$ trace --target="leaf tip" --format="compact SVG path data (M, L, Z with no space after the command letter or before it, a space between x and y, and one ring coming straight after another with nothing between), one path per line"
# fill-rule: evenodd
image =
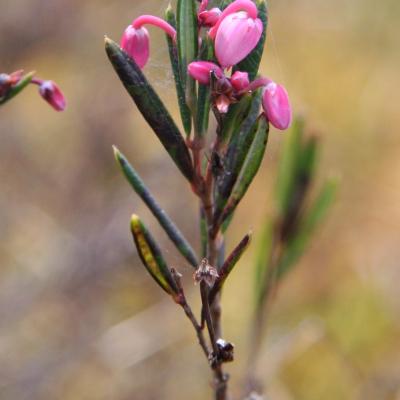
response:
M130 223L131 231L135 234L141 227L141 221L138 215L134 214L131 215Z

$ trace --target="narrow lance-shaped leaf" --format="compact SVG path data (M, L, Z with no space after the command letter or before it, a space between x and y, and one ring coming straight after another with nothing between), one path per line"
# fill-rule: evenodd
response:
M314 232L320 222L322 221L334 200L337 189L337 180L332 178L326 182L320 191L317 197L302 217L297 231L293 238L288 242L287 246L278 268L278 278L283 277L291 268L304 252L311 239Z
M244 120L250 107L253 98L249 95L247 95L242 97L242 98L238 103L230 105L228 112L223 118L223 122L222 123L223 127L221 133L222 141L225 143L230 139L236 129L237 130Z
M281 160L279 166L276 189L276 196L278 211L282 217L286 215L291 205L293 193L295 189L297 172L302 148L303 126L302 120L298 119L294 122L291 131L287 133L285 138Z
M197 256L187 240L154 198L138 174L127 160L124 155L120 153L118 149L114 146L114 151L115 157L125 176L135 191L142 199L159 222L171 240L179 251L193 267L197 268L199 264Z
M151 127L175 163L186 178L192 182L194 172L192 162L188 149L178 129L166 108L137 65L117 44L106 37L105 42L107 54L114 68L123 84L145 119Z
M216 207L214 215L215 221L219 221L223 210L227 202L241 170L256 133L255 126L259 113L261 101L261 91L257 90L253 95L252 103L249 111L245 119L238 130L234 133L228 146L227 153L223 160L224 172L221 179L217 184L216 199Z
M178 101L182 122L186 135L189 136L191 132L191 113L189 108L186 102L184 85L184 81L186 78L186 76L181 76L179 65L177 46L173 42L173 41L169 35L166 35L166 38L168 45L169 54L172 70L174 77ZM176 29L176 19L173 11L170 5L169 5L165 13L165 16L168 23Z
M198 54L198 31L197 22L196 5L194 0L178 0L177 5L177 34L178 56L180 66L181 76L185 81L185 90L187 102L192 111L196 108L195 82L187 72L187 68L188 64L195 60Z
M270 262L274 240L274 236L273 221L268 220L264 225L262 234L258 244L256 255L256 260L254 282L254 295L255 303L256 307L262 303L265 294L265 290L267 282L268 271L270 267Z
M200 137L204 137L205 134L208 128L209 115L211 102L211 92L210 85L205 85L199 84L198 87L197 105L196 124L196 134ZM213 59L213 48L212 43L209 38L203 40L201 53L200 58L205 61L209 61Z
M265 0L256 0L255 2L257 6L258 12L258 16L261 20L263 24L263 32L261 37L257 45L253 51L243 60L234 68L234 70L245 71L249 73L250 80L253 80L257 75L263 53L265 44L268 21L267 5Z
M36 72L32 71L23 76L16 85L12 86L5 96L1 97L0 98L0 105L3 104L8 101L14 97L24 89L31 81L35 73Z
M268 139L269 125L263 113L257 121L255 137L252 143L241 172L222 214L221 219L224 222L233 212L243 197L258 171L263 159Z
M163 257L160 249L155 240L137 215L132 215L131 220L131 230L138 253L144 265L150 274L159 285L169 294L173 295L178 293L178 289L169 269Z
M217 294L221 289L225 281L247 248L250 242L251 238L251 233L247 233L244 237L234 249L225 261L221 267L218 272L219 276L211 289L209 293L209 303L211 304L215 298Z

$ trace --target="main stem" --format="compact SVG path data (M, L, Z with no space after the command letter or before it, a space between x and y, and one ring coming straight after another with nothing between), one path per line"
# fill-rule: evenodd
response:
M206 257L210 265L214 267L217 265L217 261L219 249L219 235L213 235L213 198L212 194L213 186L213 177L209 165L204 179L201 173L201 160L199 147L195 145L192 149L193 153L194 165L197 177L196 191L200 199L202 210L205 216L207 228L207 242ZM206 282L202 282L200 287L202 298L204 316L210 336L214 356L217 356L218 350L216 340L221 337L221 322L220 317L221 313L219 296L216 297L211 305L208 301L208 289ZM222 363L218 362L212 366L214 376L215 400L228 400L227 384L228 380L228 376L223 371Z

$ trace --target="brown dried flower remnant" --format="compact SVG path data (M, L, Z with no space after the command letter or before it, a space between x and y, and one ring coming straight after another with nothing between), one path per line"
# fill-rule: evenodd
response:
M202 281L205 281L209 287L211 287L219 276L217 271L214 267L209 264L207 259L203 258L199 266L195 272L193 276L195 283L198 283Z

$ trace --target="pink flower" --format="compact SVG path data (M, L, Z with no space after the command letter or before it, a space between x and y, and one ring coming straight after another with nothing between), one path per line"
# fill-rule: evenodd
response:
M136 29L131 25L129 25L124 32L120 43L121 47L137 64L141 68L143 68L147 62L149 57L149 35L147 29L143 27Z
M262 22L258 17L258 11L254 2L250 0L236 0L225 8L216 24L209 30L209 36L215 40L215 51L217 59L224 68L228 68L244 59L254 48L257 44L262 34L263 28Z
M247 72L236 71L232 76L230 80L231 83L233 88L237 91L241 91L248 87L249 83L249 79L248 74Z
M63 111L66 107L66 102L65 98L63 94L59 88L54 82L49 80L43 81L38 80L39 88L39 92L42 97L57 111ZM35 83L37 82L32 82Z
M143 25L148 24L159 27L163 30L175 41L176 37L176 31L172 26L162 19L151 15L142 15L133 21L131 25L127 27L121 39L121 48L137 63L140 68L143 68L148 61L150 48L149 39L149 34L147 30Z
M262 104L267 118L272 125L278 129L283 130L287 129L290 125L292 117L292 113L288 95L286 89L282 86L271 81L265 86L262 99Z
M218 60L222 67L228 68L242 61L256 46L261 37L263 29L262 21L258 18L255 19L249 16L247 12L243 11L239 11L225 16L220 24L216 32L215 43L215 53Z
M191 77L196 80L200 83L206 85L210 84L210 74L213 70L217 77L222 78L224 75L222 69L217 65L211 62L205 61L196 61L188 64L188 72Z
M210 27L214 26L217 23L222 12L219 8L212 8L211 10L207 10L203 11L198 14L198 18L200 25Z

